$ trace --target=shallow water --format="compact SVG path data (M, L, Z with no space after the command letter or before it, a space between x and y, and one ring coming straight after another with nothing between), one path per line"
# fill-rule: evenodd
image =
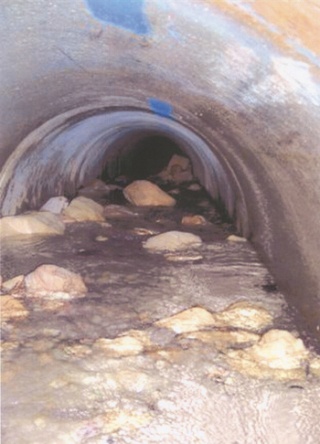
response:
M30 315L24 320L5 323L3 327L3 417L2 442L6 444L120 443L204 443L317 443L320 435L319 417L320 385L314 379L293 384L249 379L231 370L215 348L204 343L182 341L171 332L153 327L155 321L197 305L213 311L221 310L233 302L243 300L260 303L274 315L276 327L293 329L283 296L277 291L272 279L249 243L230 243L225 238L235 230L230 223L217 223L218 217L213 208L207 207L207 218L211 210L211 226L182 229L200 235L204 242L201 248L187 254L202 257L188 263L170 262L163 255L148 253L141 245L147 237L137 234L133 229L138 227L160 232L181 228L179 222L185 209L181 207L173 210L135 209L137 215L126 219L110 220L111 226L95 223L69 224L64 236L22 238L2 243L2 275L5 280L20 274L27 274L43 263L55 264L81 274L90 290L85 298L68 301L55 308L29 302ZM131 329L138 329L149 335L154 345L153 350L133 356L111 357L94 344L100 338L112 338ZM97 236L106 237L106 241L97 241Z

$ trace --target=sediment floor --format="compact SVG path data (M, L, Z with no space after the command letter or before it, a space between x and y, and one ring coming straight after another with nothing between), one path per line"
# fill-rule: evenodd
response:
M10 238L2 243L2 278L6 280L21 274L26 275L42 264L54 264L80 274L88 287L88 293L82 298L44 302L40 298L23 300L29 316L3 322L2 343L2 437L3 444L58 444L62 443L137 444L151 443L180 444L284 444L318 444L320 435L320 380L305 367L299 375L277 378L276 373L249 375L235 367L228 358L229 352L243 350L257 342L253 337L241 342L228 339L203 340L204 336L178 333L172 329L159 326L158 322L194 307L201 307L209 313L221 312L232 303L242 301L259 306L272 314L272 325L257 332L242 330L258 338L269 329L284 329L296 334L285 300L249 242L230 242L226 238L235 231L231 224L222 222L209 201L205 205L203 200L192 203L192 212L201 212L211 224L181 228L181 216L188 213L188 208L181 206L169 209L131 208L135 215L110 220L106 223L89 222L68 224L65 234L60 236ZM177 229L194 233L201 237L203 244L195 250L166 254L154 254L143 248L143 242L154 234ZM239 331L239 328L225 326L214 330L222 334ZM213 332L211 327L198 327L191 332Z

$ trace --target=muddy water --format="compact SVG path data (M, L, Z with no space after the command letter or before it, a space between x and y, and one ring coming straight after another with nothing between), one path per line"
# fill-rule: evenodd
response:
M215 311L220 310L237 300L247 300L260 303L272 313L275 319L275 326L293 330L284 299L249 243L232 243L225 239L235 230L230 223L222 222L219 215L209 202L202 200L170 210L150 209L133 209L135 216L110 220L110 224L86 223L69 224L64 236L22 238L2 244L2 275L4 279L29 272L44 263L56 264L82 274L90 293L84 298L66 302L58 307L46 307L40 304L29 304L30 315L24 320L6 323L3 327L4 348L2 362L3 381L2 396L3 421L2 442L6 444L115 443L189 443L218 444L231 443L318 443L320 434L318 405L320 400L320 385L314 380L292 383L253 380L240 375L228 367L218 350L208 344L181 341L170 331L152 327L155 321L196 305ZM170 262L162 255L148 253L141 245L148 236L142 229L152 232L162 232L180 228L181 215L196 211L205 215L211 222L209 226L181 228L200 235L204 242L200 249L188 252L189 262ZM153 351L132 356L109 356L95 344L99 338L112 338L131 329L137 329L146 333L155 345Z

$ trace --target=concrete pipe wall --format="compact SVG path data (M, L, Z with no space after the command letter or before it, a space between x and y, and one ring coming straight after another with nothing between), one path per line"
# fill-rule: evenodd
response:
M312 0L2 0L1 5L1 196L1 215L5 216L38 207L51 196L63 194L72 196L78 188L108 169L115 175L120 159L129 155L137 144L148 137L164 137L175 143L192 161L195 174L212 196L221 198L241 233L251 239L292 305L298 309L303 328L319 338L320 298L320 164L319 160L320 148L320 50L319 45L320 1Z

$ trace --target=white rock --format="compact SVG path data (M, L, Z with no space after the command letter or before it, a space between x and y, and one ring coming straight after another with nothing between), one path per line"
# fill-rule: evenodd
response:
M198 262L204 259L202 255L185 255L170 253L167 254L166 253L164 257L165 257L167 261L172 262L178 262L176 263L183 262Z
M155 322L155 326L160 327L164 327L172 330L178 334L197 331L202 329L205 327L215 326L215 322L214 318L211 313L204 309L200 307L193 307L170 317Z
M310 361L310 373L315 376L318 377L320 377L320 357L319 355L315 355Z
M224 310L220 312L215 314L215 318L218 326L224 327L228 327L245 329L253 331L259 331L271 325L273 321L272 315L264 308L256 304L250 302L244 301L239 301L234 303L229 306Z
M201 185L198 184L198 183L194 183L190 185L187 189L191 191L200 191L202 189Z
M247 240L246 238L234 235L229 235L231 236L228 236L227 240L231 242L246 242Z
M246 375L260 379L270 378L284 381L306 379L306 370L305 365L309 357L309 352L305 347L301 339L297 338L287 331L281 330L270 330L262 336L261 340L251 347L241 350L231 350L226 353L227 362L236 370Z
M190 160L186 157L177 155L175 154L171 159L167 167L160 173L159 172L159 177L165 180L172 181L178 184L184 182L193 180L192 168Z
M156 185L148 181L144 180L139 180L135 181L126 187L123 192L127 200L134 205L139 206L173 206L176 204L176 200L162 190Z
M65 226L59 216L48 212L29 212L21 215L4 217L0 219L0 237L3 238L19 235L30 235L35 234L44 235L49 234L47 235L64 234Z
M108 437L105 436L115 433L120 430L128 433L140 428L145 427L152 421L153 417L151 413L149 412L132 411L127 409L120 409L115 408L95 417L86 420L88 424L84 423L83 430L101 430L104 437L98 440L95 434L93 440L90 440L91 443L99 443L108 442ZM67 440L62 443L74 444L77 441L67 441ZM89 442L86 435L80 442ZM59 442L62 442L60 439Z
M132 230L134 234L136 234L140 236L154 235L159 233L158 231L151 229L137 227Z
M182 225L194 226L201 225L207 225L207 222L205 218L201 215L186 215L188 216L184 216L181 221Z
M70 219L78 222L85 221L105 221L104 214L103 216L104 210L103 206L95 202L94 201L83 196L80 196L74 199L73 199L69 206L63 211L63 215Z
M269 366L270 368L279 369L286 369L299 368L304 360L308 357L308 351L305 347L302 340L293 336L289 331L273 329L264 334L258 344L247 350L250 356L261 364Z
M101 236L98 236L94 239L98 242L104 242L108 240L108 237L100 235Z
M66 269L53 265L46 264L40 266L35 270L26 276L25 283L27 295L31 297L48 296L53 297L57 292L62 299L67 298L67 295L78 296L84 296L87 292L87 288L81 276Z
M179 251L184 250L190 248L200 247L202 243L201 238L191 233L187 233L178 231L172 231L164 233L151 237L143 244L144 248L157 252L168 251Z
M49 199L40 209L40 211L45 211L57 214L59 214L67 207L69 203L67 198L64 196L57 196Z
M95 343L95 347L105 351L109 356L116 357L127 356L131 356L139 354L143 351L144 347L143 343L139 339L132 337L128 336L124 336L113 339L102 338L97 340Z
M171 194L174 195L179 195L181 193L179 189L176 188L167 192L170 194L171 196Z

